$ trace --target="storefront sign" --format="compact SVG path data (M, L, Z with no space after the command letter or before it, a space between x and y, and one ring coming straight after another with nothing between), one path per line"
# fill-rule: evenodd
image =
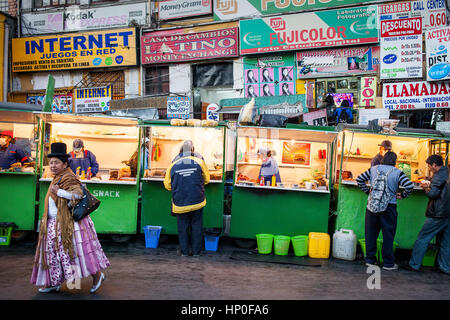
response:
M381 79L421 78L422 78L422 18L413 18L390 20L385 20L381 21L381 35L380 39L381 49Z
M298 72L297 79L309 78L332 77L343 75L349 75L373 73L378 73L379 69L380 47L376 46L370 47L367 46L363 47L350 47L342 49L336 49L305 51L297 52L297 68Z
M418 0L414 1L396 2L378 5L380 21L385 20L391 20L417 17L422 18L423 31L442 27L446 25L446 19L447 21L446 13L445 0Z
M304 13L240 21L240 42L241 54L249 54L309 49L321 47L329 47L353 45L378 42L377 15L377 6L366 6L364 7L358 7L324 11Z
M371 120L380 119L389 119L390 115L390 110L386 109L358 109L358 120L359 118L358 124L361 125L367 125Z
M295 95L295 63L293 54L285 54L287 55L271 56L256 58L244 58L244 74L245 96L246 97L279 96L284 96Z
M450 57L449 53L450 47L450 27L444 27L446 28L436 29L431 31L427 31L425 35L426 46L427 64L427 81L439 81L446 80L450 79Z
M212 13L212 0L171 0L167 1L159 1L159 20L165 20L183 18L193 16L204 15Z
M91 191L92 193L95 197L120 198L120 191L110 190L98 190L96 189Z
M125 29L120 29L91 32L24 38L16 38L12 39L12 72L24 72L58 70L126 66L136 65L136 32L134 28L129 28Z
M377 78L375 77L362 77L360 83L360 98L359 96L360 107L371 107L375 106L375 101L377 93Z
M82 9L78 6L65 7L62 11L48 13L44 12L22 13L21 16L22 35L31 35L55 33L69 31L92 30L107 28L128 27L129 23L133 21L141 26L147 24L146 18L147 14L147 8L148 4L144 2L125 5L120 5Z
M189 118L190 110L190 98L188 97L183 97L178 96L174 97L167 97L167 118L170 119L174 118L183 119L187 119Z
M295 0L214 0L214 20L226 20L237 19L245 17L251 17L288 12L302 11L319 9L320 8L330 8L363 3L376 2L379 0Z
M54 95L53 98L52 108L52 112L61 113L71 113L72 111L72 93L67 93L69 94L61 95ZM27 104L32 104L43 105L44 103L45 96L34 95L31 95L27 96Z
M423 81L419 82L389 83L383 84L383 107L390 110L422 109L446 108L450 107L450 82L430 82Z
M104 112L109 110L110 106L110 101L112 98L112 90L111 86L105 86L107 87L85 88L75 89L75 113L96 112Z
M236 57L239 55L238 46L238 27L218 30L193 33L174 33L170 31L166 33L162 32L145 33L141 38L141 42L142 64L177 62L223 58L224 57Z
M442 122L436 122L436 130L443 132L447 132L450 133L450 121L444 121Z
M319 110L311 112L305 113L303 115L303 121L308 123L308 125L321 126L326 126L327 124L327 112L325 108Z

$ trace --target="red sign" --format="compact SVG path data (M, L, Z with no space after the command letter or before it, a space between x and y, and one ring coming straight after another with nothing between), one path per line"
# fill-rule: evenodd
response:
M422 17L413 18L390 20L381 20L381 37L404 36L422 34Z
M238 57L239 53L238 48L238 27L194 33L174 33L172 30L166 33L162 32L152 32L143 34L141 39L142 64L177 62L212 59L224 57Z

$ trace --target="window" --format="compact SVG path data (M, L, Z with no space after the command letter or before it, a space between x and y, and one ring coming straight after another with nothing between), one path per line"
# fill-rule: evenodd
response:
M205 64L197 65L193 66L193 82L195 88L205 87L228 86L233 86L233 62L223 62L225 63Z
M65 6L77 4L80 4L80 0L33 0L33 8L38 8L54 6Z
M164 66L162 67L150 67L145 69L145 95L169 94L169 66Z

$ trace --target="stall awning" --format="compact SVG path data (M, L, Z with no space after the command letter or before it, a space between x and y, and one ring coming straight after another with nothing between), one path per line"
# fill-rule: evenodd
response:
M269 139L290 140L294 140L311 142L332 143L336 138L339 132L333 131L329 131L301 129L270 128L262 127L237 127L238 136L247 136L251 137Z
M99 116L95 115L87 116L74 115L70 114L47 113L37 112L33 112L38 116L44 121L47 122L71 123L84 124L103 125L126 126L137 126L138 122L138 119L134 118L117 117Z
M17 111L1 110L0 108L0 122L15 123L34 123L34 114L31 112Z

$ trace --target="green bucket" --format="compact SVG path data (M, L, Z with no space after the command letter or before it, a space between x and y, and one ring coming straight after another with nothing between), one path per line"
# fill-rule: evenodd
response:
M428 248L422 261L422 266L429 267L433 267L435 264L436 258L438 251L438 249L437 248L429 247Z
M295 256L306 256L308 252L308 236L304 235L298 235L300 236L295 236L291 238L293 246Z
M270 254L272 251L272 245L274 236L271 234L258 234L256 235L257 243L258 253L263 254Z
M384 262L383 261L382 256L382 249L383 239L377 239L377 258L380 263ZM396 248L398 247L398 243L394 241L393 244L393 252L395 253Z
M291 237L287 236L277 235L278 236L274 236L274 247L275 255L281 255L283 256L288 254L290 243Z

